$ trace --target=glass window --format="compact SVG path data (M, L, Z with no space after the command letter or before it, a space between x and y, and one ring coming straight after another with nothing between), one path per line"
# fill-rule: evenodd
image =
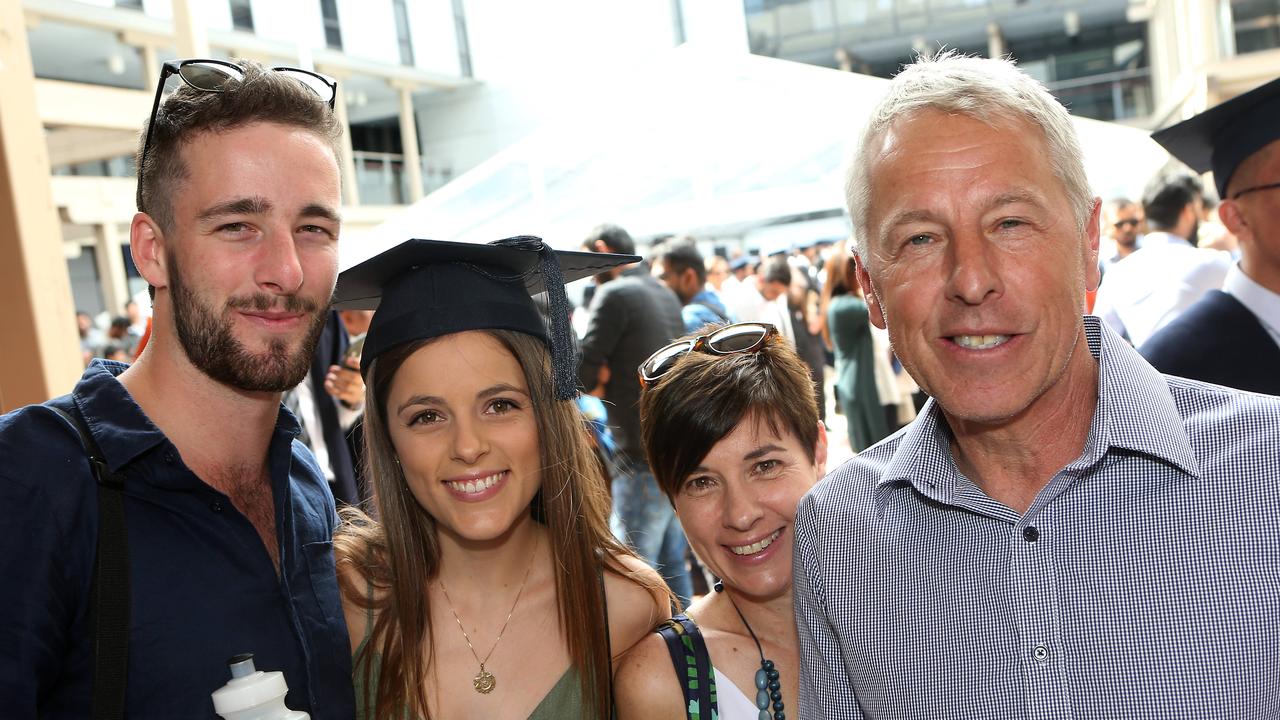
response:
M1069 80L1147 67L1146 24L1120 22L1103 24L1082 28L1074 38L1058 33L1008 38L1008 50L1024 69L1034 65L1038 67L1036 78L1047 83Z
M1075 37L1053 34L1009 38L1008 50L1017 60L1021 68L1046 85L1073 114L1103 120L1116 120L1143 116L1153 112L1145 23L1116 22L1097 24L1082 28Z
M325 36L326 46L331 49L339 50L343 49L342 37L337 8L335 0L320 0L320 4Z
M251 4L250 0L229 0L233 28L250 32L254 32L254 25Z
M115 0L115 6L117 7L133 9L139 10L143 10L142 0Z
M1237 54L1242 54L1272 49L1280 46L1280 0L1232 0L1231 9Z
M130 155L86 161L78 163L57 166L52 169L52 174L59 176L112 177L133 177L136 173L134 157Z
M414 65L414 58L408 14L405 0L393 0L393 5L395 20L397 39L401 64L410 66Z
M460 74L465 77L471 77L473 73L470 55L468 34L463 0L452 0L453 11L455 23L456 41L459 57L459 66Z
M28 41L34 74L38 78L152 91L156 78L145 78L141 51L138 47L123 42L119 33L107 29L47 20L43 20L28 31ZM70 48L84 49L92 48L94 57L67 51Z

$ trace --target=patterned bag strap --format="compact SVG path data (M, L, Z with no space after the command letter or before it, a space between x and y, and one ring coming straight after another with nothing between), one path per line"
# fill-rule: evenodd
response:
M718 720L717 696L714 673L704 639L696 624L685 615L680 614L660 625L656 630L665 641L684 695L687 720Z

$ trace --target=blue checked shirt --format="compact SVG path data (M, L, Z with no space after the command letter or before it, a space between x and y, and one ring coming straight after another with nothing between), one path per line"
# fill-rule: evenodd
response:
M795 603L802 655L801 718L1280 718L1280 399L1161 375L1094 317L1084 318L1089 349L1099 362L1099 400L1083 454L1056 474L1023 516L992 500L958 471L949 451L949 430L934 402L911 425L833 472L802 500L795 522Z

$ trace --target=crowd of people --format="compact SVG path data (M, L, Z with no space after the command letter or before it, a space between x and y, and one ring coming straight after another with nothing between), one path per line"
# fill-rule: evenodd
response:
M1093 197L1067 109L1011 62L945 53L910 64L892 82L862 130L846 183L852 237L760 257L703 255L692 237L663 238L642 258L625 228L601 224L571 251L525 235L481 245L413 238L338 274L340 180L334 80L303 70L197 59L166 63L141 146L131 250L153 304L143 349L90 363L71 394L0 417L2 632L0 699L12 717L214 717L211 693L228 682L228 658L283 672L289 707L321 718L585 718L1280 717L1280 689L1267 651L1280 640L1280 528L1273 517L1280 481L1280 391L1280 200L1280 79L1155 135L1196 173L1213 169L1222 228L1202 236L1233 251L1198 248L1205 193L1195 174L1161 174L1136 202ZM826 369L854 458L833 466ZM565 284L590 278L593 289L577 332ZM160 102L169 75L183 82Z
M83 363L86 367L94 358L101 358L130 363L140 351L148 330L148 319L140 309L137 301L131 300L124 305L124 314L113 316L104 312L95 317L86 311L80 310L75 313Z

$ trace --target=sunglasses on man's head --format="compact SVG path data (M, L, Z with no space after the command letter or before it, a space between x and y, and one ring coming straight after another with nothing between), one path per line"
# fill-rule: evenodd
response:
M757 352L765 346L768 340L777 333L776 327L766 323L739 323L722 327L708 334L689 340L675 342L658 350L640 365L638 369L641 386L647 388L674 368L679 359L688 353L698 351L716 355Z
M212 59L188 59L165 62L158 83L140 159L137 169L137 205L140 211L147 211L143 206L143 176L154 127L164 88L169 77L176 74L191 88L206 92L229 92L237 88L244 80L245 72L241 66L228 61ZM281 66L270 69L301 83L317 95L332 111L335 107L337 83L333 78L304 69Z

